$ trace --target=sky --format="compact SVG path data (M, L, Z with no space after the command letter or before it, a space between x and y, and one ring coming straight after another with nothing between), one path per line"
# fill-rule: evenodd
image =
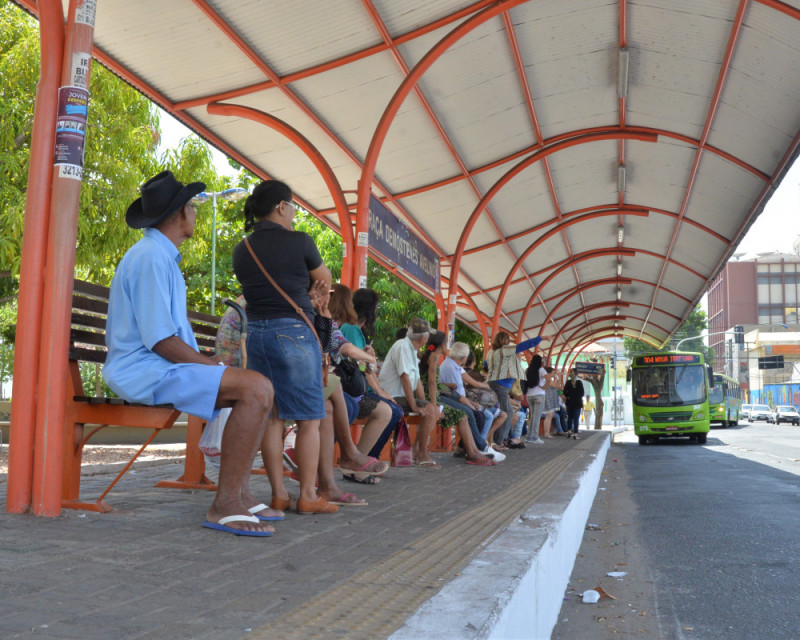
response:
M760 253L770 253L776 251L787 253L793 253L792 243L800 236L800 160L798 160L788 172L759 217L743 239L735 253L745 252L743 259L754 258ZM161 115L162 136L160 149L173 147L184 137L192 132L170 115L162 110ZM228 164L225 156L212 146L211 149L217 171L221 174L232 176L236 174Z

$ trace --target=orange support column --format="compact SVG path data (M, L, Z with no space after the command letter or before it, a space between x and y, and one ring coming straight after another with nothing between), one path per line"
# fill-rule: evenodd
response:
M41 62L35 109L28 177L18 303L18 315L14 365L6 510L11 513L23 513L31 504L36 396L36 381L38 373L40 326L52 170L52 156L55 136L58 87L60 83L64 40L64 16L60 0L40 0L38 4L39 12Z
M68 364L69 330L79 203L89 97L89 83L96 0L70 0L66 42L64 49L61 86L59 92L50 219L45 267L45 284L40 345L40 365L36 387L43 391L37 396L31 508L34 514L53 517L61 513L62 460L65 432L66 371Z

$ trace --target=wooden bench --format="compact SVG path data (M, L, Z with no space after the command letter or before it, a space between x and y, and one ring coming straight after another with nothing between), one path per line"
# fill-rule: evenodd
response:
M86 392L81 381L80 362L104 363L106 358L105 335L109 288L75 279L74 283L71 322L71 327L65 424L68 431L65 441L63 461L62 507L103 512L111 511L111 507L103 500L144 450L162 430L171 428L181 413L170 405L150 406L130 403L118 398L97 397ZM85 502L80 500L81 463L83 448L90 438L103 429L112 425L150 429L152 433L122 470L94 502ZM174 482L162 482L155 486L176 488L213 490L217 487L204 475L205 463L198 444L205 422L194 416L189 416L187 430L187 446L183 476ZM215 338L220 318L190 311L189 318L201 351L213 355Z

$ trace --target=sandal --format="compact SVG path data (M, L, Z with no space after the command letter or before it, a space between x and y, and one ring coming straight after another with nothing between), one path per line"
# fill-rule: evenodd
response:
M372 485L380 483L380 478L374 475L357 473L347 474L343 474L343 479L362 484L368 485Z
M465 460L465 464L479 466L496 466L497 462L491 459L487 458L481 458L479 459L469 459Z

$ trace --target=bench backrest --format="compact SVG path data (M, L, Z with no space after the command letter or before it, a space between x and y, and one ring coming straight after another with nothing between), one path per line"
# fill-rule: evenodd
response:
M74 360L104 363L106 358L105 334L108 306L109 288L99 285L75 279L73 288L69 359ZM221 318L189 310L188 316L201 352L213 356L215 345L215 339Z

